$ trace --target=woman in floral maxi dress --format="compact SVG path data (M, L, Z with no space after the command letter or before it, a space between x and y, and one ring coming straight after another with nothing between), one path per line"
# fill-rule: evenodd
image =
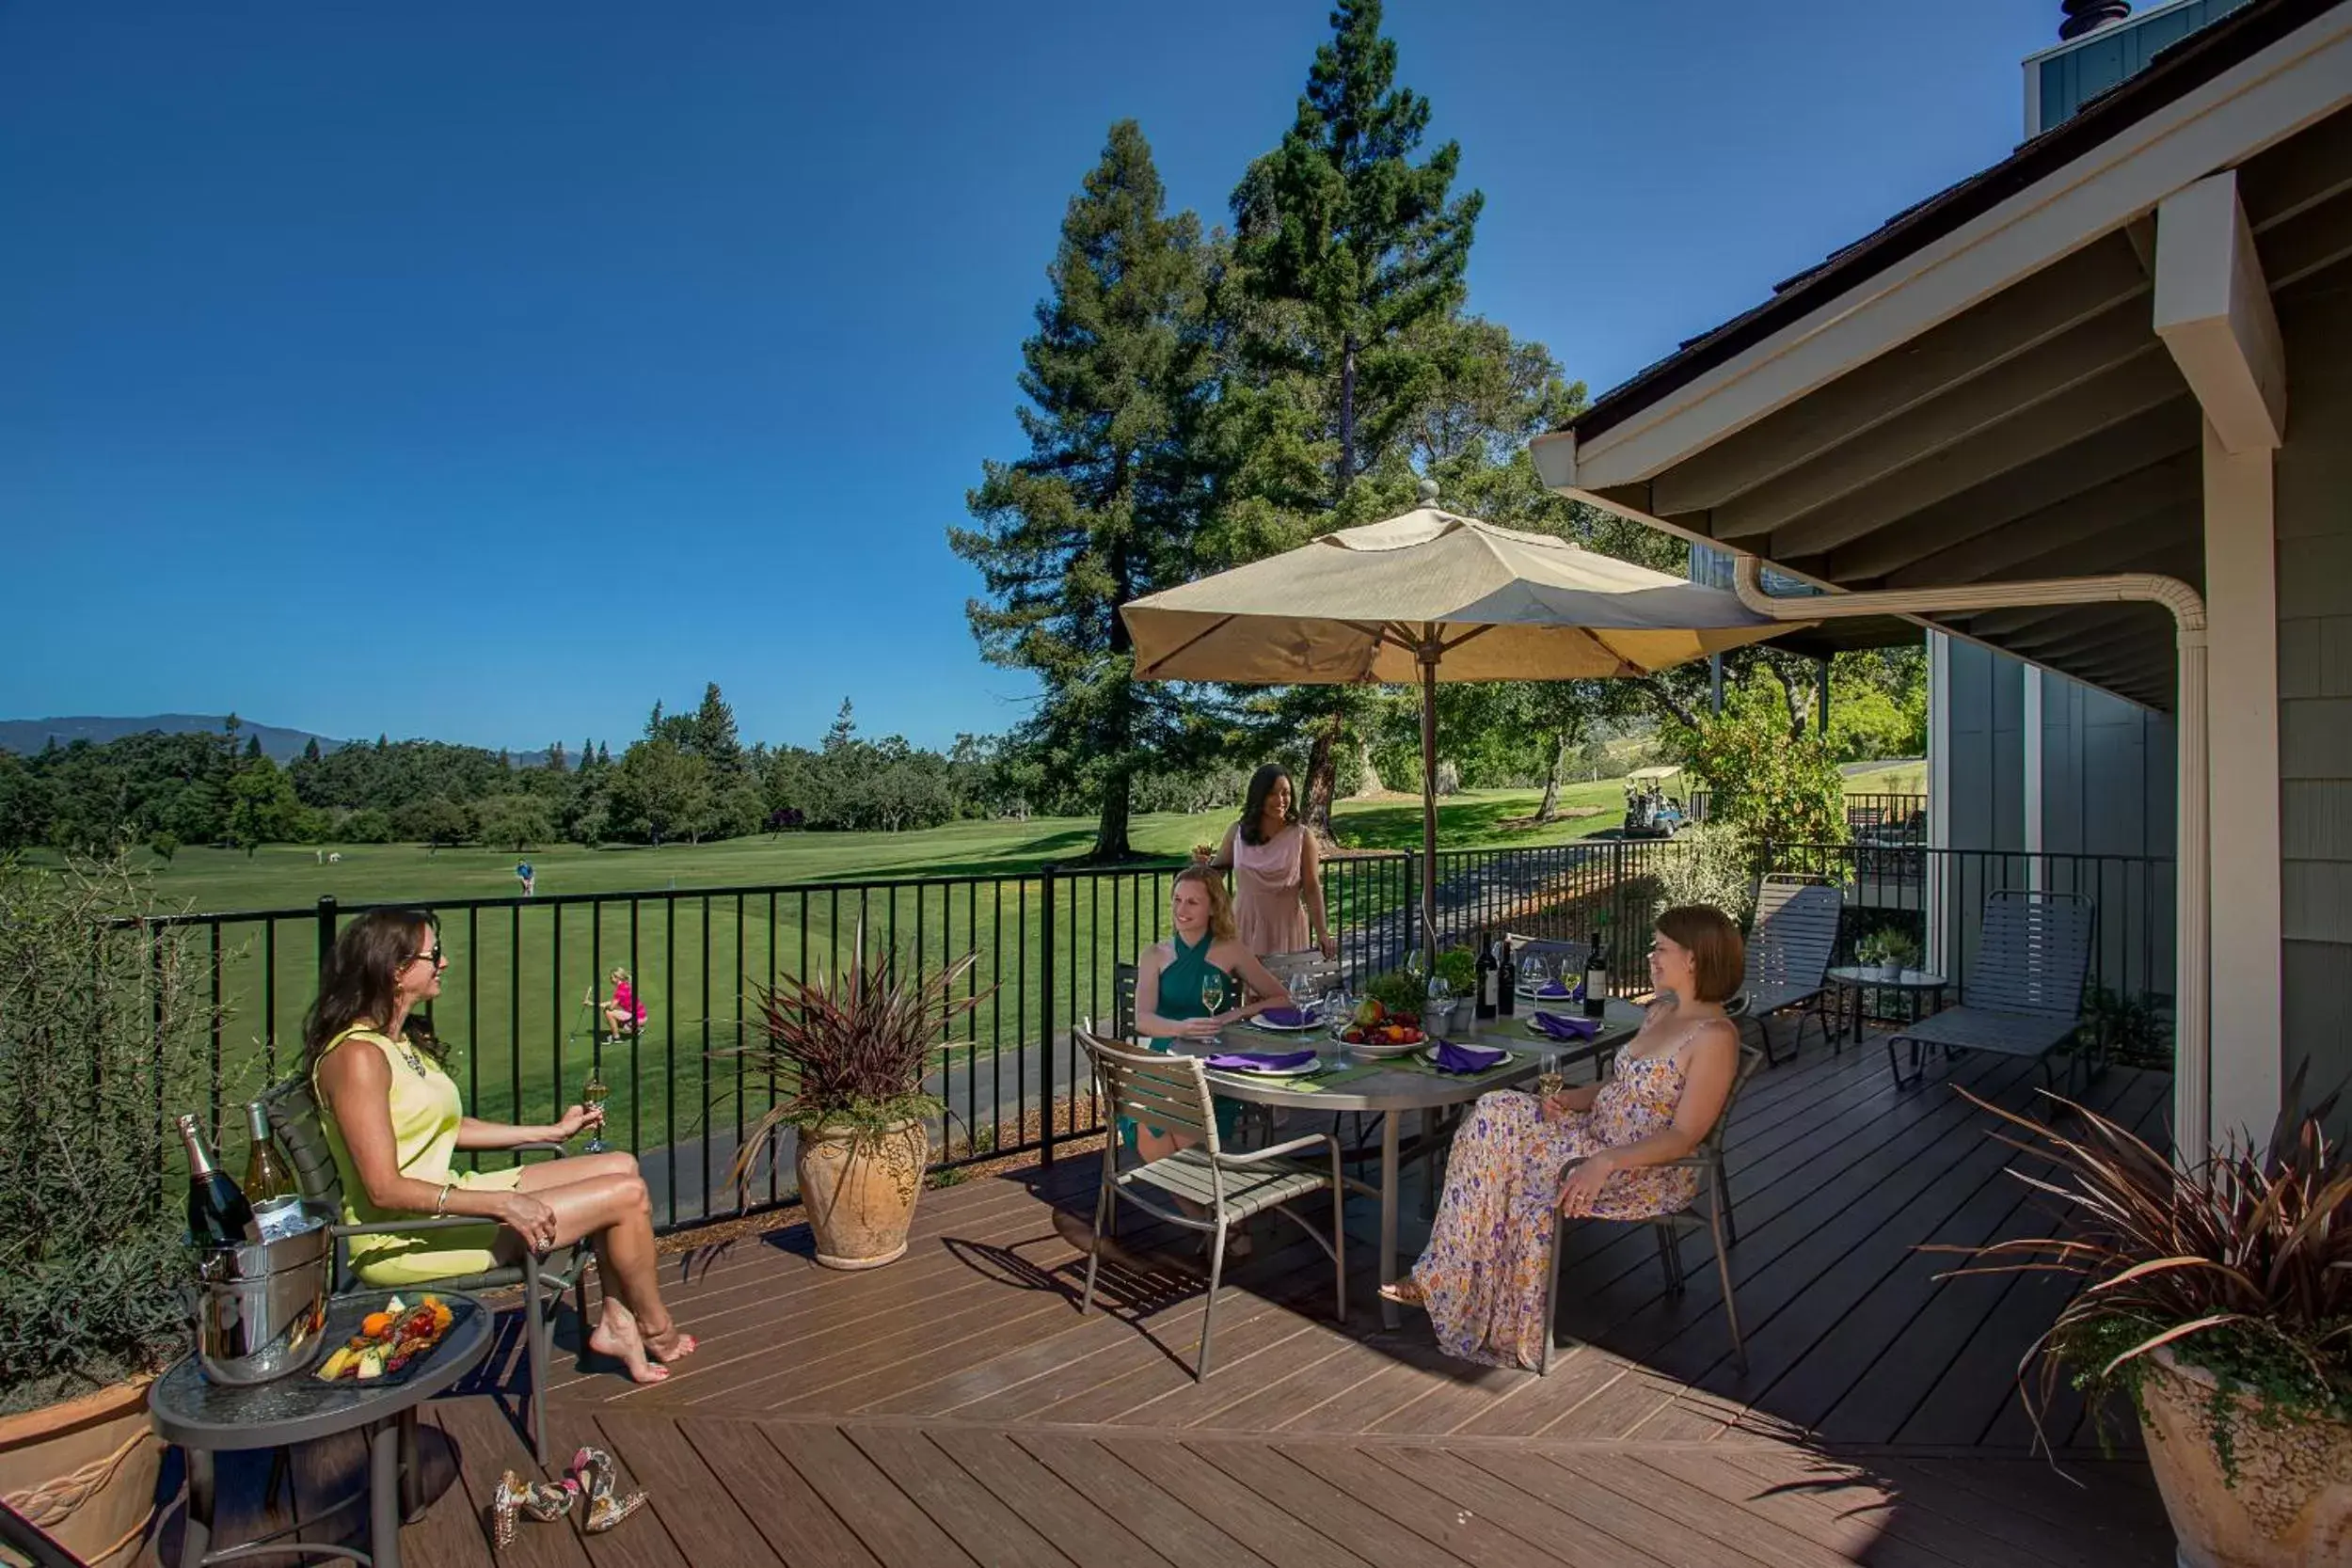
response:
M1514 1089L1490 1093L1479 1099L1453 1143L1444 1195L1427 1248L1407 1278L1381 1291L1390 1299L1429 1311L1439 1346L1452 1355L1486 1365L1539 1367L1554 1209L1574 1216L1636 1221L1681 1208L1694 1196L1696 1171L1656 1167L1692 1153L1720 1116L1736 1075L1740 1040L1723 1005L1739 991L1745 964L1739 928L1718 910L1695 905L1666 911L1658 920L1648 965L1657 1000L1638 1035L1620 1049L1605 1083L1563 1092L1546 1102Z

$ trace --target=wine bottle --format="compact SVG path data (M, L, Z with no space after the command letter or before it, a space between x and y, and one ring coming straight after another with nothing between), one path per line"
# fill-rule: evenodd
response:
M199 1246L233 1245L260 1239L250 1204L234 1181L218 1168L199 1130L195 1115L179 1116L178 1126L189 1161L189 1193L186 1212L190 1239Z
M1597 928L1593 936L1584 979L1583 1012L1586 1017L1598 1019L1604 1016L1608 984L1607 966L1600 931Z
M249 1151L242 1188L248 1204L260 1204L276 1197L294 1194L297 1191L288 1161L276 1145L269 1127L264 1103L256 1100L246 1106L249 1136Z
M1511 1017L1516 1016L1516 996L1518 986L1518 973L1511 944L1507 933L1501 941L1498 958L1498 1006L1501 1016Z
M1477 998L1474 1012L1478 1021L1491 1021L1497 1016L1499 967L1490 937L1482 933L1476 967Z

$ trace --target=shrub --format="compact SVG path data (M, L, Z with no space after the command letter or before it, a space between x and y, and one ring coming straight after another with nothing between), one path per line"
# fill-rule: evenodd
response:
M1752 917L1755 904L1757 847L1744 828L1729 822L1712 822L1686 829L1676 838L1669 853L1661 856L1656 874L1659 889L1656 911L1689 905L1708 905L1723 911L1744 928Z
M1709 821L1740 827L1750 837L1780 844L1843 845L1848 839L1843 777L1833 755L1816 731L1791 739L1787 722L1770 704L1750 694L1694 729L1677 727L1668 738L1684 765L1709 786Z
M209 1052L208 969L191 940L146 923L155 912L150 885L119 858L48 870L0 861L0 1411L30 1408L155 1368L183 1347L179 1293L188 1278L174 1180L165 1168L159 1136L163 1115L203 1103Z

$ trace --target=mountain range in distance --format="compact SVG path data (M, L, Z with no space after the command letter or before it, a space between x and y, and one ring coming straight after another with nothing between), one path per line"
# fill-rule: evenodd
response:
M77 716L0 721L0 750L27 755L40 752L53 738L60 748L83 739L96 745L155 730L166 734L219 733L227 721L224 715L161 714L139 717ZM240 719L240 746L246 737L258 736L264 754L282 764L299 757L313 739L325 752L362 742L319 736L309 732ZM516 768L544 766L547 753L542 750L509 752L510 760Z

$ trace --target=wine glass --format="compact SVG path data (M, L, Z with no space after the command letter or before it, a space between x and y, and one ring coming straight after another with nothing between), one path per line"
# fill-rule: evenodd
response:
M1203 974L1200 989L1200 1003L1207 1016L1213 1017L1224 1011L1228 991L1226 977L1223 971L1212 968Z
M610 1094L609 1086L602 1078L600 1069L600 1045L593 1054L590 1073L581 1090L582 1103L592 1111L601 1110ZM602 1136L603 1124L600 1120L592 1128L590 1141L581 1148L584 1154L595 1154L606 1151L610 1147Z
M1565 1089L1562 1056L1556 1050L1543 1053L1539 1072L1534 1084L1540 1114L1552 1099Z
M1538 997L1549 977L1542 958L1531 953L1523 958L1520 964L1519 987L1524 993Z
M1323 1001L1323 1017L1334 1048L1334 1068L1345 1068L1351 1064L1346 1033L1353 1025L1354 1004L1343 981L1335 979Z

